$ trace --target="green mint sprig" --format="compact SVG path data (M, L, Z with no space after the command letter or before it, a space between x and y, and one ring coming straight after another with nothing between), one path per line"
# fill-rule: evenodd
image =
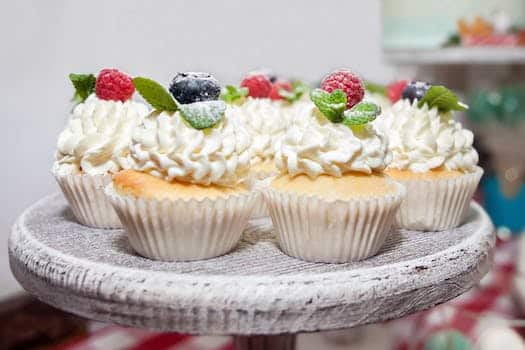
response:
M231 85L227 85L222 89L221 93L220 98L221 99L227 103L236 103L241 101L247 96L249 92L248 88L244 87L239 87Z
M425 103L430 108L436 107L441 112L448 112L452 110L463 111L468 110L468 105L465 104L459 101L458 97L450 90L443 86L438 85L436 86L431 86L422 98L418 101L418 107L422 108Z
M280 88L278 92L281 97L288 102L291 103L298 101L304 94L307 90L307 86L303 83L300 81L296 80L291 83L292 87L291 91L289 91L283 88Z
M226 109L226 105L224 101L216 100L211 101L203 101L186 104L179 104L179 109L182 117L194 128L200 130L213 127L221 121L224 115Z
M327 92L321 89L315 89L310 92L310 97L312 101L323 115L329 120L334 123L340 123L343 119L343 112L345 111L347 102L347 97L345 93L341 90L337 89L330 93Z
M346 125L351 127L356 126L361 126L366 124L375 120L377 116L381 114L381 108L377 104L370 102L363 101L355 105L350 109L345 111L343 114L344 117L342 123Z
M329 120L334 123L342 123L352 128L356 127L360 127L376 119L377 116L381 114L381 108L375 103L364 101L360 102L349 109L347 109L347 96L342 90L336 89L331 94L321 89L313 89L310 94L310 98L322 114Z
M75 93L73 99L77 103L81 103L85 101L89 95L90 95L95 91L96 77L92 74L80 74L70 73L69 78L73 85L75 89Z
M142 77L133 77L133 83L136 89L143 98L147 102L156 110L173 112L178 109L178 104L172 96L163 86L151 79Z
M160 84L150 79L142 77L137 77L132 80L135 87L141 96L155 109L161 111L174 112L178 110L185 121L193 128L199 130L210 128L219 123L222 119L226 109L226 105L223 101L217 100L196 102L188 104L181 104L173 98L171 94Z

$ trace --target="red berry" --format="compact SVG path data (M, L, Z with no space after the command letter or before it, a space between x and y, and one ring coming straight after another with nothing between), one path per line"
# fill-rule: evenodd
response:
M260 74L253 74L255 75L250 75L244 78L239 86L248 88L249 92L248 95L255 98L264 98L268 97L272 88L272 84L267 76Z
M96 96L101 99L106 100L122 101L123 102L131 98L135 90L132 79L130 77L116 69L102 69L97 78L95 88Z
M330 93L337 89L344 91L347 96L347 108L349 109L358 103L363 99L365 90L364 85L359 77L352 73L346 70L339 70L333 72L324 78L321 83L321 88L326 91Z
M389 100L393 103L397 102L400 98L401 100L402 93L408 82L407 80L401 80L394 82L387 86L387 92Z
M284 81L278 81L273 84L273 85L269 94L269 98L273 100L280 100L284 98L282 97L281 97L279 93L280 89L283 89L287 91L292 91L292 87L291 83Z

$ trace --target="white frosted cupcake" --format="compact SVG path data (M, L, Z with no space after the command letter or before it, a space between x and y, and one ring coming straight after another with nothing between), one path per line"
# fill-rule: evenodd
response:
M462 128L461 124L453 119L452 111L467 109L465 105L459 102L454 94L442 86L433 86L420 82L411 82L405 89L403 94L404 98L398 101L384 117L377 121L376 126L389 136L389 148L394 158L385 173L407 187L407 195L396 217L396 223L400 228L435 231L452 228L459 225L467 212L471 198L483 173L482 169L477 166L479 156L473 146L473 135L471 131Z
M250 135L225 103L217 100L216 80L207 73L178 73L170 88L175 100L157 83L145 78L135 78L134 82L139 92L158 111L151 114L135 132L130 148L129 159L133 168L116 175L112 184L107 187L106 191L126 230L131 245L139 254L149 258L168 261L187 261L211 258L227 253L237 245L254 206L257 195L244 184L250 165Z
M294 110L307 102L299 101L304 95L306 88L302 83L279 80L266 72L254 72L247 75L242 81L239 87L227 86L223 93L223 98L228 101L252 137L251 149L252 157L249 177L251 185L260 184L267 179L276 175L278 172L274 162L275 148L276 141L283 136L289 124L291 116L295 114ZM253 218L268 216L268 212L265 203L261 200L257 204L252 214Z
M356 97L356 90L362 89L361 81L348 71L336 71L324 79L329 82L334 76L358 83L344 84L328 93L327 83L322 85L324 90L316 89L312 91L311 97L316 106L300 110L307 115L296 115L289 129L278 144L275 159L281 174L262 190L269 209L281 249L288 255L309 261L340 263L364 259L375 254L383 244L390 230L393 219L403 197L404 189L381 173L390 161L386 138L377 132L370 123L380 111L378 106L370 103L360 103L362 95Z
M72 209L74 215L79 222L85 225L100 228L116 228L121 227L119 219L104 195L104 186L110 182L112 174L129 167L127 157L129 153L129 144L133 132L149 111L147 106L131 100L134 89L131 79L117 70L104 69L97 79L92 75L71 75L70 77L77 90L76 98L81 102L74 108L65 128L58 137L56 156L52 171Z

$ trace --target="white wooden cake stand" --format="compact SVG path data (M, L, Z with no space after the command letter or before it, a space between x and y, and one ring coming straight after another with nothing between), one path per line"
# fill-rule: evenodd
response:
M341 264L309 263L286 256L278 249L270 219L260 219L250 223L239 246L231 253L215 259L194 262L172 263L149 260L133 253L123 230L106 230L89 228L76 223L62 195L54 195L43 199L25 211L15 224L9 240L10 267L22 286L41 300L56 307L87 318L137 327L194 334L234 334L237 349L292 349L295 344L295 333L340 329L397 318L442 303L459 295L475 285L490 267L495 239L492 223L479 205L472 203L466 223L455 229L433 233L394 230L378 255L361 262Z

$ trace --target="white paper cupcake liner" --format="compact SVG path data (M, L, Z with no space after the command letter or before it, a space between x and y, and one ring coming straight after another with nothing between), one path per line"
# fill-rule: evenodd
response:
M407 194L396 216L395 225L401 228L413 230L434 231L439 231L456 227L461 224L468 210L471 199L483 174L483 171L479 166L475 171L455 178L431 180L423 179L409 179L403 180L395 179L406 187Z
M78 222L84 225L97 228L121 228L122 226L119 219L110 202L108 201L104 192L104 187L113 180L109 174L99 175L76 174L62 175L52 172L70 206L74 215Z
M123 196L116 193L112 183L106 186L105 192L113 205L126 231L130 244L138 254L155 260L170 261L187 261L207 259L228 253L236 246L248 221L257 197L257 193L253 191L230 195L224 198L198 200L194 199L188 200L159 200L138 198L131 196Z
M256 200L254 208L252 212L251 219L255 219L269 216L268 208L260 192L261 189L267 186L271 180L279 173L275 172L269 172L259 171L251 174L248 180L248 186L252 189L257 190L258 199Z
M404 196L405 191L402 185L395 183L396 189L394 193L372 198L328 201L315 196L301 195L279 191L271 188L263 189L263 194L269 209L271 218L276 231L280 247L286 254L303 260L316 262L339 263L362 260L376 254L384 243L391 229L395 214Z

